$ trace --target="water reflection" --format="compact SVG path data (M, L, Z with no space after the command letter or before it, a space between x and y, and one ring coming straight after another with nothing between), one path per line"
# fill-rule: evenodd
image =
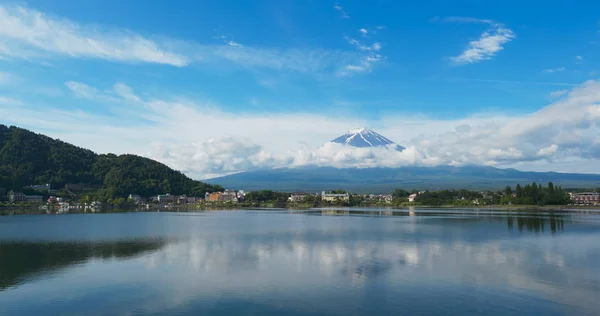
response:
M25 282L29 279L85 262L91 259L127 259L158 250L167 243L162 239L152 239L148 240L140 240L85 242L49 242L45 243L35 242L0 242L0 291Z
M451 210L445 211L429 210L425 211L381 209L366 209L364 210L347 208L349 209L325 209L306 211L305 213L309 215L330 216L347 216L386 217L435 217L439 218L443 221L447 221L451 219L457 221L478 221L482 220L497 221L506 221L509 231L514 231L515 225L520 233L526 231L530 232L543 233L548 228L552 234L564 231L565 220L569 220L567 212L558 212L550 214L538 214L525 212L521 215L513 215L510 213L502 211L493 212L487 211L479 212L478 210L460 211Z
M525 230L538 233L545 232L546 228L549 228L552 234L564 231L564 217L560 216L554 216L544 217L540 216L536 217L520 217L508 216L506 220L508 228L512 231L514 228L516 223L518 229L521 233Z
M323 217L286 212L225 212L207 213L203 216L155 215L156 221L144 221L144 235L152 231L155 235L178 233L172 242L145 239L125 242L53 243L0 243L0 283L5 290L0 297L0 303L10 315L67 314L92 315L233 315L242 314L265 315L418 315L600 315L597 299L600 295L598 227L571 221L569 216L555 215L532 216L527 214L503 215L432 211L427 215L411 211L385 218L365 218L373 213L366 211L355 216L343 216L328 209ZM32 279L58 269L62 270L55 277ZM106 224L118 223L122 217L106 217ZM132 223L113 237L131 231ZM127 260L104 260L99 263L89 258ZM28 264L27 257L38 258ZM136 221L144 220L140 214Z

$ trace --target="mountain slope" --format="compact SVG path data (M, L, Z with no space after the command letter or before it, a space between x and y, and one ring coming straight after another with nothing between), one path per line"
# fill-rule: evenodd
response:
M347 132L343 135L331 141L332 143L336 143L360 148L379 147L390 146L394 146L398 150L402 150L405 148L396 144L392 141L385 137L369 129L361 128L362 129L352 130Z
M97 185L102 187L102 194L105 198L124 197L131 193L147 196L163 193L182 194L201 196L207 191L221 190L221 187L206 184L189 178L183 174L170 168L163 164L150 159L133 155L123 155L119 156L112 154L98 155L91 151L20 128L11 126L0 125L0 187L18 190L27 185L51 183L54 188L61 188L67 183L81 183Z
M513 169L501 169L490 167L470 166L462 167L441 166L437 167L370 168L360 169L339 169L331 167L318 167L288 168L247 172L227 176L204 181L211 183L218 183L226 187L249 190L268 189L287 191L310 191L317 192L322 190L341 189L359 193L386 193L396 188L413 189L447 189L458 188L481 189L501 189L508 185L514 186L518 183L529 183L533 182L544 183L551 181L564 187L586 187L593 188L600 187L600 175L555 173L551 172L524 172Z

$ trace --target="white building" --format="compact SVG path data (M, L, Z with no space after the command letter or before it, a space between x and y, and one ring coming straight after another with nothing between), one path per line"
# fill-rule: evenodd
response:
M408 198L409 203L410 202L414 202L417 195L416 193L412 193L414 194L410 194Z
M296 193L292 193L288 199L291 202L303 202L306 197L310 196L310 194L308 193L303 192L300 192Z
M324 191L322 191L321 198L322 201L334 202L337 201L349 201L349 194L347 193L339 194L335 194L327 193Z
M21 202L25 201L25 194L21 192L17 192L12 190L8 192L7 196L10 203Z

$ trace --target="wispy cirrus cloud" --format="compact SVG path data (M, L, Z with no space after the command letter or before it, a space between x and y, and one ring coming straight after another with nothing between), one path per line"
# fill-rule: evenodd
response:
M114 61L165 64L179 67L186 66L190 61L188 57L171 51L163 45L137 34L127 31L100 32L97 28L83 26L67 20L50 16L41 12L23 7L0 6L0 38L4 43L4 47L0 50L0 54L14 58L25 57L33 55L53 54L79 58L93 58L110 60Z
M49 58L58 58L97 59L115 62L160 64L180 67L184 67L194 63L208 65L212 67L219 67L231 64L239 67L290 71L305 73L313 72L334 74L348 63L357 62L363 57L359 54L349 50L345 51L322 49L287 48L275 47L256 47L243 45L237 41L231 40L229 36L216 36L221 44L209 44L165 38L155 39L149 38L124 29L109 29L98 26L83 25L69 20L49 15L39 11L25 7L0 5L0 58L9 59L45 60Z
M352 45L360 52L361 56L359 60L350 64L346 65L338 71L338 76L348 76L357 73L366 72L370 72L375 64L379 62L385 58L380 52L382 48L380 42L375 42L369 45L365 45L356 39L345 36L343 37L348 43Z
M552 74L550 73L562 72L566 70L566 68L562 66L561 67L555 68L544 69L543 72L545 73Z
M489 25L489 28L481 34L479 38L470 42L465 50L459 55L451 58L452 62L458 65L471 64L491 59L499 52L504 49L504 45L513 40L516 36L512 30L499 23L486 19L480 19L468 17L448 17L441 20L445 22L454 23L476 23Z
M340 12L341 16L346 19L350 18L349 14L348 14L340 4L336 2L333 7L333 8L339 12Z
M442 18L436 17L431 20L433 21L439 21L449 23L479 23L490 24L490 25L495 23L494 21L487 19L483 19L471 17L455 16L451 16Z

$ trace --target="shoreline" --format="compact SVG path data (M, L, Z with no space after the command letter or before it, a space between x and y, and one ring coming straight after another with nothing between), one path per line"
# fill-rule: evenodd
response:
M73 210L63 214L49 214L37 208L0 208L0 216L31 215L53 215L76 214L97 214L120 213L185 212L230 211L240 210L245 211L331 211L335 210L346 211L371 211L375 212L386 211L390 212L397 211L411 212L416 211L439 210L457 210L480 211L535 212L555 213L568 212L595 212L600 213L600 206L554 205L543 206L529 205L498 205L476 206L459 206L447 205L437 206L425 205L395 206L391 205L385 206L380 205L372 206L323 206L319 207L291 206L277 207L272 205L260 206L238 205L220 205L208 206L190 205L190 206L156 207L148 209L132 208L118 209L114 208L94 211Z

